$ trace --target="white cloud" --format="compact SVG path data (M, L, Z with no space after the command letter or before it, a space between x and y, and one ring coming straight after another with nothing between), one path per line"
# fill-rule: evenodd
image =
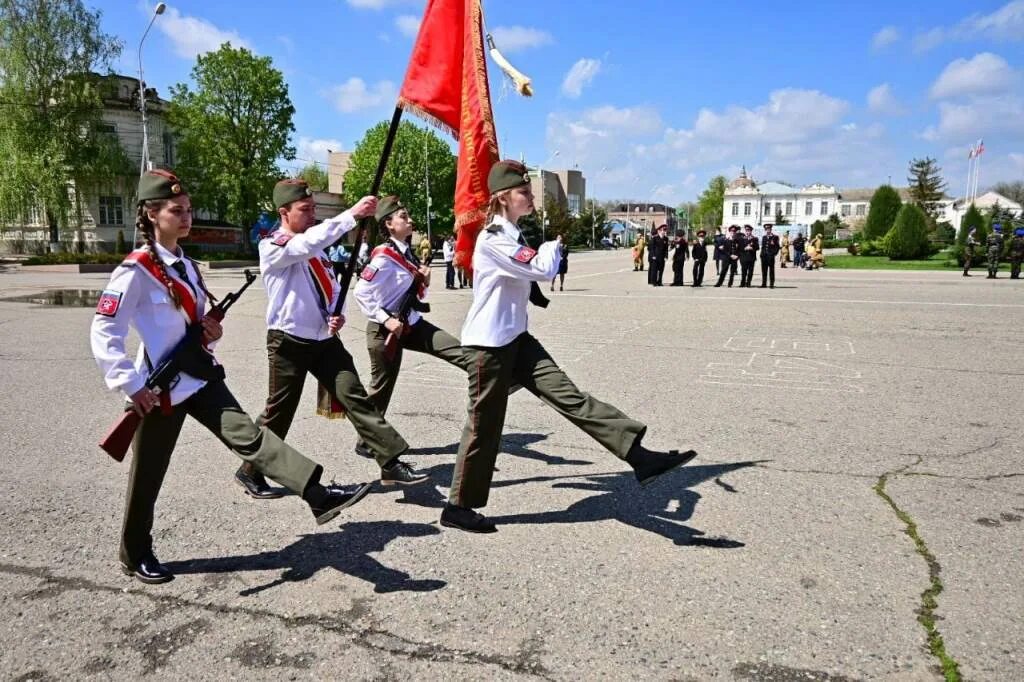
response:
M920 137L930 141L944 140L957 143L971 141L981 137L1020 139L1024 138L1024 118L1019 113L1024 110L1024 97L1014 94L974 97L962 102L954 102L944 101L939 103L939 124L927 127Z
M343 145L341 141L334 139L313 138L300 135L296 149L296 158L304 165L311 161L322 163L326 163L328 159L328 151L342 151Z
M552 36L547 32L534 28L519 26L499 26L490 31L497 48L503 53L507 54L528 49L540 47L554 42Z
M930 96L934 99L957 97L972 95L1001 93L1012 87L1017 79L1016 73L1003 58L988 52L977 54L973 59L956 59L947 66L930 89Z
M870 112L881 115L889 115L893 116L905 114L906 110L896 98L889 83L884 83L870 90L867 96L867 105Z
M875 33L872 39L872 49L876 51L880 51L897 42L900 38L900 34L897 28L893 26L886 26Z
M976 14L969 16L951 27L935 27L919 33L914 40L914 49L919 52L927 51L946 42L975 40L974 39L1015 41L1024 39L1024 0L1013 0L994 12L986 15Z
M801 141L837 124L849 108L848 103L813 90L781 89L770 93L768 103L754 109L733 106L720 113L704 108L699 113L693 129L696 136L713 140L725 140L737 143L770 141L777 142Z
M323 93L334 105L336 109L344 113L350 113L361 110L393 105L397 99L397 91L394 83L386 80L378 82L369 86L362 78L352 77L342 84L331 87Z
M154 23L170 41L176 54L181 58L192 59L201 54L217 50L224 42L229 42L235 47L252 48L235 30L224 30L205 20L195 17L182 15L176 8L169 7L163 16Z
M411 38L415 38L419 32L421 21L421 17L413 15L401 15L395 18L395 26L401 34Z
M600 71L601 67L601 60L586 58L581 58L569 69L563 81L561 88L562 93L571 98L576 98L580 96L584 87L590 84Z

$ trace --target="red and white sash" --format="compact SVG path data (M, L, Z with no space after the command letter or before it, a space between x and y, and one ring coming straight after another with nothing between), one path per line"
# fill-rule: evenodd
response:
M422 299L426 294L426 290L423 284L423 275L408 259L394 248L387 244L383 244L374 248L371 255L371 259L379 255L386 257L395 262L409 273L420 284L418 292L418 298Z
M171 285L178 295L181 302L181 311L186 319L186 323L198 322L201 317L197 297L190 287L167 272ZM139 266L160 288L166 288L166 283L162 277L160 268L155 262L152 254L147 250L140 249L132 252L126 256L123 264L133 264Z

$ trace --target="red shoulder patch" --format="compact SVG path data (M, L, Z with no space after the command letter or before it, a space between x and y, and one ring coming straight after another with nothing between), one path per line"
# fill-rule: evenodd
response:
M512 256L513 259L524 264L528 264L536 255L538 251L526 246L521 246Z
M273 235L272 242L275 245L280 246L284 246L291 239L293 235L286 233L282 232L278 232Z
M124 293L111 290L104 290L101 295L98 301L96 311L97 314L111 317L115 316Z
M378 271L378 269L368 265L363 268L360 274L360 278L368 282L373 280Z

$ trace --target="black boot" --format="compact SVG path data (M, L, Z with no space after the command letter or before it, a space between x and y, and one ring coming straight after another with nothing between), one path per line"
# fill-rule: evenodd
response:
M641 445L639 439L634 444L626 458L626 462L633 468L637 479L641 486L647 486L663 474L679 466L684 465L696 457L697 453L693 450L689 450L682 453L676 450L665 452L651 451Z
M317 482L309 485L303 495L303 499L307 501L318 525L322 525L333 519L343 510L359 502L371 489L373 483L362 483L347 485L339 485L333 482L326 487Z
M254 471L249 474L244 465L236 471L234 478L236 482L241 486L247 495L255 499L275 499L283 497L284 493L283 489L270 487L265 477L260 472Z
M417 471L410 465L400 460L396 457L381 468L381 483L384 485L413 485L425 482L430 478L425 474Z
M126 575L131 575L141 582L148 584L158 584L168 582L174 579L174 575L156 559L152 552L150 552L131 565L122 559L121 564L121 570Z
M355 446L354 450L356 454L362 457L369 459L375 459L374 455L366 445L360 440Z
M447 502L441 514L440 522L442 526L458 529L473 533L495 533L497 529L493 521L471 509L454 505Z

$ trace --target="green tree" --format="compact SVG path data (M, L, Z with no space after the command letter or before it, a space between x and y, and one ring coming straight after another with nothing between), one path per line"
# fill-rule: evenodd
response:
M327 191L329 182L328 173L324 170L316 163L310 163L300 170L298 177L303 178L312 190L317 191Z
M924 211L915 203L908 203L903 206L898 214L893 226L884 239L884 249L887 256L892 260L906 260L922 258L928 255L930 247L928 239L928 218Z
M723 224L723 206L725 194L727 187L727 179L720 175L712 178L709 182L707 187L698 198L696 213L691 219L693 223L712 231Z
M431 235L451 234L454 226L454 202L456 171L456 158L449 145L431 130L403 120L397 131L381 188L381 194L398 194L407 208L418 229L425 231L427 206L426 183L426 170L429 165L429 182L431 205ZM347 204L352 205L370 190L389 127L389 122L381 122L368 130L353 151L344 184L344 197Z
M32 209L43 208L52 245L59 242L61 224L66 226L80 214L77 199L101 186L114 183L118 177L132 169L116 139L99 131L103 108L101 72L109 74L109 65L121 53L121 42L100 30L100 13L87 10L80 0L0 0L0 222L24 222ZM68 192L71 184L78 191Z
M578 220L580 231L580 237L582 237L583 241L574 245L580 246L587 244L596 247L605 231L605 224L607 221L607 212L604 207L595 203L593 212L589 211L582 214Z
M283 174L277 165L278 158L293 159L296 151L289 143L295 113L282 72L273 67L271 58L257 56L245 48L234 48L226 42L216 51L199 56L191 73L195 89L181 82L173 87L168 120L179 136L177 170L186 182L196 205L214 212L218 218L245 227L252 226L261 211L268 207L274 184Z
M927 157L923 159L913 159L910 163L907 179L912 200L924 211L929 220L929 230L934 228L934 218L939 214L939 205L945 194L946 184L941 176L941 169L934 158Z
M964 215L961 220L960 228L957 233L956 244L963 246L966 242L966 237L972 228L977 228L976 239L980 242L984 243L986 228L986 224L985 220L974 204L972 203Z
M864 239L880 239L891 229L902 206L902 201L897 191L889 185L882 185L875 191L870 202L867 218L863 228L862 233Z
M1010 182L999 182L989 189L1019 204L1024 205L1024 181L1019 180Z

